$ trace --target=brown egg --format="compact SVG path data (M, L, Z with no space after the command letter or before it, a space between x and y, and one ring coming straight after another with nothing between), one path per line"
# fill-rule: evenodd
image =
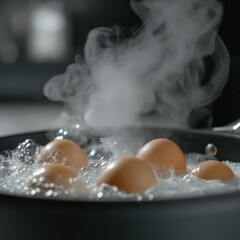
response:
M77 176L76 172L68 167L62 166L64 165L57 165L51 164L47 165L46 165L35 172L33 174L33 178L29 181L28 186L30 188L39 187L43 189L49 189L56 188L55 184L56 185L61 187L60 188L66 189L69 187L71 180Z
M135 192L143 192L157 183L157 180L150 166L146 163L134 157L126 157L118 160L112 163L108 166L106 168L102 173L97 182L97 185L104 183L115 186L119 189L128 193Z
M137 157L151 164L156 167L157 170L162 177L168 177L170 172L169 171L171 168L177 174L182 174L186 172L186 160L184 155L182 151L177 144L170 140L162 138L160 138L151 141L147 143L141 148L137 154Z
M225 164L221 162L214 160L208 160L200 163L195 167L192 169L191 174L203 179L208 180L230 180L234 179L235 176L232 170Z
M50 142L41 149L39 156L38 163L49 163L62 164L75 168L82 168L87 166L88 164L87 156L81 147L71 140L64 139L62 140L55 140L51 142Z

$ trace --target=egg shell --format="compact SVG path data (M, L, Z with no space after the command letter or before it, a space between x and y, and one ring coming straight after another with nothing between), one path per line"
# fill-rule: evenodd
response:
M157 183L157 180L150 166L146 163L137 158L133 157L126 157L118 160L112 163L108 166L106 168L102 173L97 181L97 185L104 183L115 186L120 190L124 191L128 193L137 192L143 192Z
M38 163L46 163L63 164L67 166L80 169L85 167L88 165L88 161L87 156L83 149L77 144L74 142L70 140L64 139L60 140L55 140L50 142L41 149L38 160Z
M62 187L63 189L67 189L69 187L71 179L76 178L77 176L76 172L72 169L68 167L66 167L62 165L49 164L39 169L33 173L33 177L34 178L29 181L28 186L29 188L38 187L45 189L52 188L51 185L45 185L52 183Z
M151 141L145 144L139 151L136 156L137 157L153 165L157 170L162 177L168 177L170 172L169 169L174 170L175 174L180 175L178 174L182 174L186 172L186 160L184 155L182 151L178 145L172 141L168 139L163 138L159 138Z
M192 169L191 174L196 176L202 179L209 180L220 180L224 181L228 180L232 180L236 177L235 176L232 170L225 164L219 161L215 160L208 160L200 163L195 167Z

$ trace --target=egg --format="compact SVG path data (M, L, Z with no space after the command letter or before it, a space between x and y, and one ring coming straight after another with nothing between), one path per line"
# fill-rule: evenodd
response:
M209 180L233 180L235 176L232 170L225 164L219 161L215 160L208 160L200 163L195 167L192 169L191 174L196 176L202 179Z
M108 166L106 168L102 173L97 181L97 185L104 183L115 186L120 190L129 193L137 192L140 193L145 191L153 186L158 182L150 166L145 162L137 158L133 157L126 157L118 160L112 163Z
M172 141L168 139L163 138L159 138L151 141L145 144L138 152L136 156L136 157L141 159L153 165L157 170L160 176L164 177L168 177L170 173L170 170L174 170L175 174L178 174L176 175L182 174L186 172L186 160L184 155L182 151L177 144Z
M87 156L83 149L77 144L74 142L70 140L64 139L60 140L55 140L51 142L50 142L41 149L38 159L38 163L48 163L63 164L67 166L79 169L82 168L86 167L88 165L88 161Z
M49 164L39 169L33 173L33 178L29 181L28 186L30 188L39 187L43 189L49 189L56 188L56 186L60 186L60 188L66 189L68 188L70 184L72 179L76 178L77 176L76 172L68 167L62 166L64 165L59 165Z

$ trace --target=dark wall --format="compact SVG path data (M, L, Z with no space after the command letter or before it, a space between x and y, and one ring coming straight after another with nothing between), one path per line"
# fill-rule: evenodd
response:
M227 84L218 100L217 99L213 105L214 121L214 125L221 125L229 123L240 118L240 109L237 104L240 104L240 51L240 1L234 1L226 0L224 4L225 6L225 10L223 19L220 30L220 34L226 45L229 51L231 59L229 76Z
M60 62L42 62L40 63L34 62L27 58L25 37L26 37L28 33L22 34L19 45L19 51L20 55L16 61L12 63L5 63L0 61L0 102L7 101L7 102L24 101L46 102L48 100L43 94L42 90L45 83L53 76L63 73L68 65L74 62L75 55L83 52L83 48L88 34L93 28L104 26L110 26L117 23L118 24L125 27L131 27L139 23L139 18L131 11L129 4L129 0L81 0L83 1L73 0L69 1L65 0L65 6L71 30L71 52L67 58ZM6 1L0 2L0 7L6 7ZM26 7L33 1L29 0L25 1ZM5 22L6 31L10 31L6 28L9 26L8 22ZM74 1L76 5L75 9L72 8ZM43 0L42 3L47 2ZM0 31L0 38L2 37Z

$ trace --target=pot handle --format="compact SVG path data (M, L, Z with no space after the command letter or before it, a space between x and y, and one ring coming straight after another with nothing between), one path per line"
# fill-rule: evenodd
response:
M240 134L240 119L237 120L231 123L224 126L216 127L212 128L213 131L218 132L227 132L231 133Z

